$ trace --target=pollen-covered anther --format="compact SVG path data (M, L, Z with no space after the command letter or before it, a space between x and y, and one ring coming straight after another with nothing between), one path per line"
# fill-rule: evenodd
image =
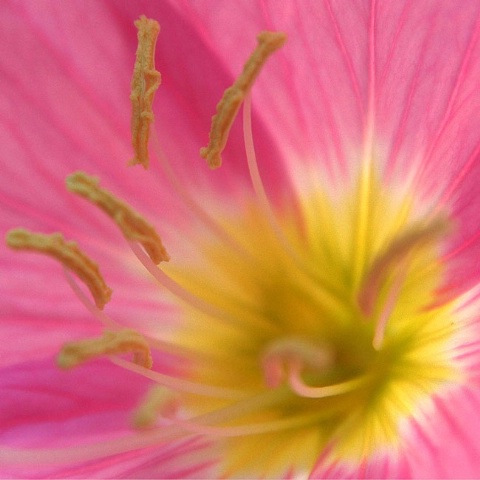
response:
M72 368L88 360L104 355L112 355L130 353L134 353L133 360L135 364L148 368L152 367L152 359L149 345L144 337L139 333L131 329L125 329L116 331L106 330L102 337L82 340L68 343L64 345L57 358L58 365L62 368Z
M279 386L283 380L287 371L292 364L300 364L304 366L323 371L332 365L334 360L334 355L332 350L329 346L315 344L300 338L282 338L269 344L263 354L261 361L266 385L271 388L275 388Z
M91 177L82 172L77 172L67 177L66 183L69 190L83 197L100 208L115 221L127 240L137 242L142 245L153 262L157 264L163 261L168 261L170 258L158 235L153 226L148 223L142 216L107 190L100 188L99 181L96 177Z
M138 47L136 53L136 59L131 84L132 117L131 121L132 143L135 154L134 158L130 160L129 165L141 164L146 170L149 166L148 143L150 132L150 125L154 120L152 108L155 93L161 82L161 75L155 68L155 50L157 38L160 31L160 27L157 21L149 19L142 15L139 19L134 22L138 30Z
M287 39L286 34L279 32L272 32L266 31L259 34L257 38L258 44L253 52L245 64L242 72L232 86L226 89L222 98L216 108L216 113L212 118L212 123L209 138L208 146L201 148L200 153L201 157L206 159L210 168L218 168L222 164L221 154L225 147L232 124L246 95L247 95L266 61L271 54L283 46Z
M162 386L156 386L150 388L142 402L134 413L133 423L136 428L147 428L153 426L159 415L165 418L172 417L176 412L179 406L179 400L177 395L170 390Z
M103 309L105 305L110 299L112 291L106 284L99 270L98 265L79 249L76 243L72 241L66 241L60 233L46 234L36 233L23 229L13 229L8 232L6 238L6 242L9 247L16 250L27 250L48 255L56 259L62 263L64 267L74 272L86 285L90 291L98 308Z
M410 254L417 249L424 247L434 247L438 241L448 233L450 228L450 223L443 217L439 217L427 223L419 223L413 226L400 235L390 243L384 251L379 254L373 262L371 267L367 272L362 283L358 297L358 303L362 311L366 316L370 316L373 312L381 288L389 274L396 270L403 271L405 267L399 268L400 265L404 265Z

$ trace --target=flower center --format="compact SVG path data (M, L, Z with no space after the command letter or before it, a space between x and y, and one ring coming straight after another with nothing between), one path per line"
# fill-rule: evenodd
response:
M288 215L276 212L282 237L259 204L254 202L232 222L227 215L220 221L228 235L235 239L243 254L229 245L208 239L199 245L204 261L198 266L171 264L163 268L177 281L215 309L214 314L185 306L184 326L175 341L189 349L210 354L193 363L189 375L192 381L225 389L237 389L260 402L257 409L220 423L225 426L248 425L275 430L262 433L263 439L237 436L227 456L232 469L236 469L261 443L278 445L279 451L287 451L294 437L298 454L299 461L306 469L314 460L310 444L331 446L336 457L355 461L380 450L398 448L401 421L411 415L423 400L458 376L448 347L454 333L452 305L435 305L436 291L441 285L445 268L441 261L441 244L449 230L444 218L418 218L419 208L411 198L397 198L373 178L369 195L368 246L362 259L361 281L357 286L351 266L355 248L358 186L354 185L339 199L317 191L301 197L303 228ZM196 397L185 400L188 408L199 413L231 405L231 400ZM296 263L285 251L285 241L298 258ZM288 420L289 424L280 430L277 424ZM270 399L267 405L260 404L266 395ZM278 455L278 466L280 472L283 457Z

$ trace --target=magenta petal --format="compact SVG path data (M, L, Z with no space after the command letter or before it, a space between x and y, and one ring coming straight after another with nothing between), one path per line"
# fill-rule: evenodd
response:
M1 374L2 397L0 401L1 423L0 442L11 447L45 448L73 448L77 444L95 443L134 434L129 427L132 410L145 391L146 382L137 376L126 374L118 368L106 362L86 365L73 371L63 372L56 369L51 358L45 361L24 364L9 368L3 368ZM158 446L152 451L147 450L141 455L128 452L98 461L67 466L58 458L58 465L45 465L39 460L36 466L26 466L14 470L2 469L2 479L5 472L8 476L36 478L86 478L130 478L138 476L153 477L161 476L167 478L179 475L194 478L194 472L203 472L212 467L213 463L204 452L209 446L208 442L196 440L177 442L170 445ZM190 456L193 462L187 467L183 462Z
M128 374L108 362L91 363L71 371L61 371L56 367L54 356L47 359L21 363L14 366L2 368L1 380L2 386L1 410L2 420L2 441L11 445L35 447L60 446L73 445L98 438L115 436L128 431L129 420L132 410L145 390L147 382L140 377ZM97 430L101 423L103 432Z

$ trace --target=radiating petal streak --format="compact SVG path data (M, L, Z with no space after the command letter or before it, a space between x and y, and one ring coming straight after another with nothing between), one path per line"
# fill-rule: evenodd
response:
M376 0L371 0L368 43L368 52L369 56L368 63L368 117L374 114L376 106L375 104L376 98L376 47L375 43L376 37L375 38L376 18ZM373 125L372 130L373 132Z
M447 262L475 243L480 237L480 230L478 230L475 234L471 236L467 239L465 240L458 246L453 250L448 252L442 257L442 261Z
M423 175L431 159L433 152L447 125L451 118L452 109L460 89L460 87L466 75L466 71L471 57L472 52L480 31L480 16L476 22L475 27L472 33L468 44L463 55L463 60L456 76L455 82L450 94L446 108L442 119L426 153L422 162L422 167L419 173L419 179Z
M440 413L450 429L454 434L456 438L455 440L449 436L449 440L456 441L461 443L473 465L475 465L478 461L479 450L475 448L478 444L477 438L469 438L467 433L461 426L455 417L459 412L450 412L444 400L440 398L436 398L434 401L436 409Z
M98 157L98 152L95 148L95 142L87 142L79 143L78 139L74 136L72 129L67 127L70 125L57 115L53 115L48 110L46 105L41 103L40 98L28 90L22 93L24 99L28 105L35 109L35 115L37 115L41 118L48 118L51 126L65 141L69 141L71 144L71 150L82 152L87 156L94 159ZM25 139L20 143L24 149L25 145L29 145L29 140L25 135ZM39 158L38 162L35 162L36 168L44 163L44 159ZM92 103L92 112L95 112L94 107ZM53 182L47 182L50 187ZM101 169L101 165L96 167ZM109 123L104 121L103 123L107 124ZM37 154L34 155L38 158Z
M335 34L336 39L343 56L347 69L349 75L352 83L352 87L354 91L356 97L363 121L365 122L366 120L365 108L362 100L362 96L360 90L357 76L354 69L352 60L347 50L345 43L344 43L342 34L340 31L339 26L333 11L330 0L325 0L325 4L327 8L328 13L331 19Z
M124 133L121 126L120 117L112 115L111 106L105 104L102 100L102 96L94 96L95 89L86 88L86 82L77 74L68 77L79 93L79 97L83 98L88 98L94 112L102 111L102 115L106 124L115 126L116 132L119 136ZM29 27L35 34L36 40L41 41L52 58L56 60L60 67L66 65L66 70L69 71L71 67L66 58L61 54L61 50L56 43L51 42L41 29L36 26L34 22L29 22ZM20 9L26 13L18 15L27 19L28 15L24 9ZM20 3L14 5L23 5Z
M454 192L459 188L466 177L474 166L480 155L480 142L479 142L465 163L461 170L455 178L453 182L449 185L438 203L437 208L441 208L441 206L446 204L451 198Z
M417 91L417 86L420 75L419 74L419 69L423 62L424 57L427 51L427 46L432 38L431 32L435 25L434 18L430 19L429 28L425 33L420 49L420 55L413 76L409 85L407 97L403 107L399 126L396 133L394 143L390 153L388 163L387 176L392 173L396 164L398 158L398 154L406 137L405 133L407 122L409 119L410 110Z
M396 28L392 42L391 42L386 61L384 66L382 75L378 82L378 91L382 90L389 72L389 68L392 61L394 52L398 44L398 39L401 32L406 22L407 17L407 13L410 7L413 0L405 0L403 8Z
M323 109L321 113L327 121L331 133L334 150L336 157L333 162L330 156L330 148L327 148L327 143L324 139L327 132L322 132L322 143L326 147L322 153L322 165L324 160L327 165L328 171L333 174L335 165L340 167L342 174L347 175L347 167L345 161L345 156L343 148L343 143L340 137L340 129L336 120L333 114L333 108L328 98L328 94L320 75L316 74L314 77L318 91L321 96ZM313 45L309 42L305 42L304 47L305 57L309 60L311 71L315 71L316 67L316 54L313 50ZM310 131L310 122L306 122L306 131ZM302 106L302 101L300 98L298 105ZM319 136L319 132L314 132L314 135ZM303 108L301 107L299 109L303 114ZM306 117L302 114L303 119ZM306 29L309 27L303 27Z

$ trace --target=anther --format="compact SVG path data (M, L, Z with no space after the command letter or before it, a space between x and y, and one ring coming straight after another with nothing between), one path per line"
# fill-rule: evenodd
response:
M57 358L57 362L60 367L66 369L74 367L90 359L104 355L112 355L130 353L134 354L133 360L135 364L148 368L152 367L152 359L150 349L147 342L143 336L134 330L127 329L115 331L106 330L102 337L82 340L65 344L62 349Z
M172 391L162 386L156 386L150 388L142 402L134 413L133 423L136 428L145 428L153 426L159 415L166 417L170 417L174 415L178 407L178 398Z
M270 32L266 31L259 34L257 38L258 44L253 52L245 64L242 72L232 86L226 89L222 98L216 108L216 113L212 118L212 123L209 138L209 142L207 147L201 148L200 153L201 157L206 159L210 168L218 168L222 164L221 154L225 147L232 124L246 95L250 90L261 69L271 54L283 46L286 41L286 34L279 32Z
M155 93L161 82L161 75L155 68L155 48L158 35L160 31L160 26L155 20L149 19L142 15L139 19L134 22L138 30L138 45L131 86L132 117L131 121L132 143L135 154L134 158L129 162L129 165L141 164L146 170L149 166L148 143L150 132L150 125L154 120L152 106Z
M67 268L75 273L86 285L90 291L98 308L101 310L110 299L112 291L106 284L99 270L98 265L79 249L76 243L72 241L66 241L60 233L56 233L48 235L44 234L30 232L24 229L13 229L8 232L6 238L6 242L9 247L16 250L27 250L46 254L58 260Z
M397 266L415 249L436 242L447 233L450 225L443 217L441 217L425 225L416 225L412 227L392 242L385 251L378 256L364 278L358 297L358 303L363 313L368 316L373 313L375 302L378 297L381 288L389 273L392 272L393 267Z
M91 177L82 172L77 172L67 177L66 182L68 190L77 194L85 198L95 205L99 207L116 222L118 226L127 240L140 243L145 249L152 261L157 264L163 261L168 261L170 258L163 245L159 236L153 227L137 212L120 200L107 190L100 188L98 178Z

